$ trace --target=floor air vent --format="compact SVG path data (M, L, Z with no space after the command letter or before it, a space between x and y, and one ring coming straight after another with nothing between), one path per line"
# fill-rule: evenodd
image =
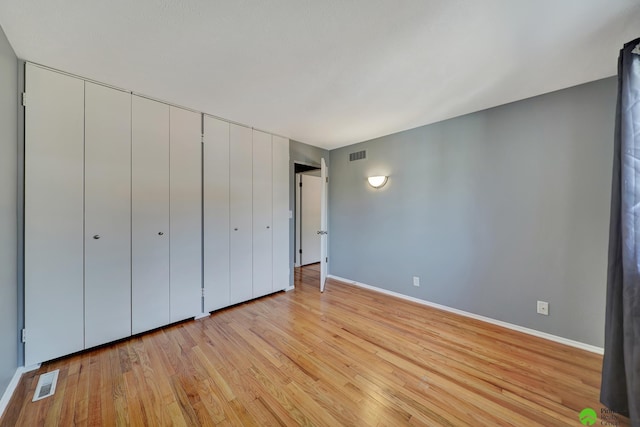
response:
M361 150L363 151L360 151L352 153L349 154L349 161L353 161L357 160L366 159L366 150Z
M59 369L54 371L50 372L40 375L33 399L31 401L36 401L53 395L55 392L57 380L58 379Z

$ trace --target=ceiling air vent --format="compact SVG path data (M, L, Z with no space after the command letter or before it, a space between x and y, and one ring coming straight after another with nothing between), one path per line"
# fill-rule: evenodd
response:
M363 151L360 151L352 153L349 154L349 161L354 161L359 160L366 159L366 150L361 150Z
M57 380L58 379L59 370L54 371L43 374L39 377L38 383L32 401L36 401L53 395L55 392Z

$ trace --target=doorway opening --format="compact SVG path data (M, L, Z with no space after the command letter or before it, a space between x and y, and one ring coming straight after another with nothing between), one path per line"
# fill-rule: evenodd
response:
M296 172L296 180L295 184L296 192L295 249L295 266L300 267L312 264L316 264L320 262L320 236L317 231L321 229L320 225L320 200L322 189L322 183L320 175L320 169L306 166L304 171L300 172Z
M320 165L307 164L294 162L295 189L294 195L294 268L296 273L305 266L319 264L320 270L320 280L319 287L320 293L324 291L328 270L328 233L327 229L328 221L328 185L329 181L328 170L325 159L321 158Z
M321 213L320 199L322 188L320 166L299 163L295 163L295 196L294 235L294 266L299 267L319 263L321 255L320 250L320 236L317 232L321 229L320 217Z

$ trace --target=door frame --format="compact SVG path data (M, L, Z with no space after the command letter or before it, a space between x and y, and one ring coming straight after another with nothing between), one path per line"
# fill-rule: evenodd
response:
M299 249L299 217L300 213L299 204L299 189L297 179L298 173L311 170L321 170L321 163L297 161L293 161L294 166L293 181L294 190L293 195L294 198L293 203L293 228L294 232L293 241L294 268L300 267ZM297 171L299 165L302 167L303 171Z
M320 219L321 213L320 198L321 184L320 169L313 169L308 171L296 173L296 245L297 249L294 260L295 267L303 266L320 262L320 237L317 233L320 228ZM317 221L311 219L317 214Z

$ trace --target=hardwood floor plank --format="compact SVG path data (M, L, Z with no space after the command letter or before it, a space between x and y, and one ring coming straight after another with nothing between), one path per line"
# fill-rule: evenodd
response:
M150 425L150 420L147 418L142 399L139 395L141 391L144 392L143 388L138 389L137 379L135 374L133 371L129 371L122 375L124 376L125 389L128 397L128 404L127 411L131 425L134 426L141 426Z
M583 407L602 408L598 401L602 357L577 349L335 281L329 279L324 293L319 293L319 265L295 269L295 290L282 292L218 311L198 321L187 321L44 364L38 371L24 374L0 423L0 427L52 425L213 426L367 425L376 426L424 425L429 426L494 425L560 426L579 425L578 414ZM55 395L37 402L30 402L40 374L60 368L58 387ZM627 420L618 416L619 426L629 425Z
M89 369L91 357L91 351L82 355L79 359L79 363L77 385L76 387L75 406L73 401L69 401L70 410L74 410L73 421L79 425L86 424L88 418L89 402L89 385Z
M172 424L177 418L183 424L191 426L202 425L199 414L195 408L201 403L200 396L196 388L198 384L192 382L189 377L183 377L179 375L175 375L170 378L171 389L176 400L166 405L172 409L171 416Z
M273 412L267 407L261 399L257 398L245 405L251 414L252 420L260 420L260 425L263 426L268 427L285 426L284 422Z
M167 426L172 426L183 427L194 426L201 425L198 423L189 423L183 416L180 406L177 402L174 401L168 404L165 404L162 410L163 414L163 423L158 425ZM190 420L193 422L193 419Z
M92 353L89 364L89 384L88 386L90 391L87 396L88 400L87 405L87 416L86 420L89 425L100 425L102 420L101 415L102 395L104 391L102 388L102 383L103 379L101 373L100 359L101 353L97 351L96 353Z
M62 405L59 417L59 425L65 426L66 425L76 425L75 416L75 409L77 400L77 393L79 389L80 368L81 364L81 359L72 362L69 367L66 378L66 387L65 398L60 401ZM56 390L56 392L60 392L60 390Z

